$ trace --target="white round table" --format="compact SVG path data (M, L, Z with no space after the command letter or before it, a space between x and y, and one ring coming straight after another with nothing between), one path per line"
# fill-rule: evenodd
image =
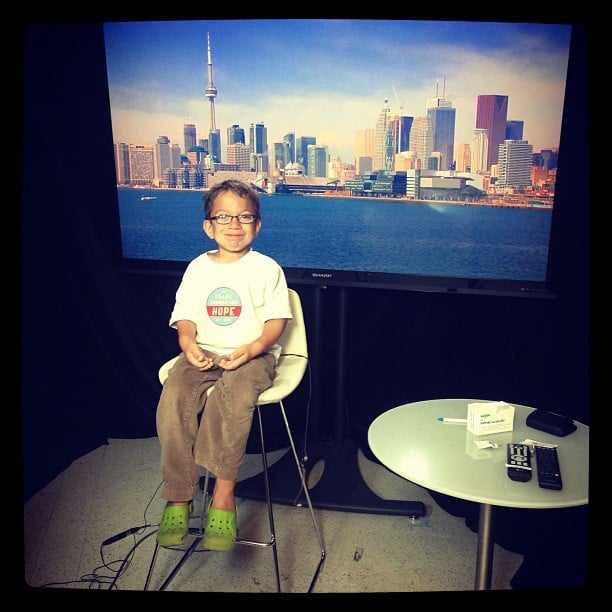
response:
M477 590L490 589L493 546L493 510L495 506L541 509L574 507L588 504L589 444L589 427L576 421L577 430L566 437L560 437L526 426L525 419L535 408L514 404L515 410L513 431L477 436L467 431L466 423L440 422L437 417L467 418L468 403L491 401L478 399L438 399L410 403L393 408L378 416L369 427L368 440L371 450L383 465L399 475L423 487L458 498L480 503L480 511L475 586ZM539 488L535 461L532 457L533 474L530 482L517 482L509 479L505 465L508 442L521 442L526 439L558 445L558 454L563 487L560 491ZM498 448L477 448L475 442L489 441Z

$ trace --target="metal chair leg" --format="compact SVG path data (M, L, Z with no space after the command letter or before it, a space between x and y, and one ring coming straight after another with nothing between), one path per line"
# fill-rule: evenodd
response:
M273 556L277 588L277 592L281 594L280 572L279 567L276 536L272 502L269 483L268 466L265 443L261 410L260 406L257 406L257 411L260 435L261 454L265 494L268 514L270 533L270 538L267 542L263 542L237 538L236 543L255 546L272 547Z
M317 522L309 492L308 486L306 480L306 472L299 458L291 432L283 402L281 400L279 403L291 448L295 461L303 491L306 499L314 529L316 533L320 548L321 554L317 567L308 589L308 593L312 592L321 570L326 556L326 552L324 542Z
M165 590L185 563L193 553L200 540L199 538L196 538L185 552L182 557L165 580L158 590L161 591ZM144 590L148 590L149 583L152 576L153 570L156 560L159 547L159 544L156 542L152 560L147 577Z

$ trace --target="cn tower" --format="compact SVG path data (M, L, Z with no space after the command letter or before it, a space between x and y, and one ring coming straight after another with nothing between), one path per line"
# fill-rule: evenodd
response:
M217 95L217 90L213 82L212 58L211 53L210 34L207 32L208 51L207 55L208 59L208 84L205 90L205 95L208 99L210 103L210 131L212 132L216 131L215 109L215 105L214 101Z

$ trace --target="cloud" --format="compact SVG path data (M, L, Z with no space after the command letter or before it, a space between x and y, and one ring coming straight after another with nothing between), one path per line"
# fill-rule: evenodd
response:
M256 38L216 32L213 38L214 83L218 90L215 106L216 127L220 130L224 149L227 127L237 123L248 133L249 124L261 122L267 127L269 147L289 131L298 136L316 136L318 145L328 145L330 155L339 155L345 161L354 162L355 132L373 127L386 98L392 112L412 116L425 115L427 99L440 95L452 101L456 111L455 143L471 142L478 94L509 95L509 119L524 121L524 137L537 149L558 146L568 49L547 28L520 27L515 24L461 27L440 21L434 30L431 23L407 30L400 22L382 22L375 28L351 21L320 22L317 29L296 29L296 24L282 21L258 25L265 28ZM171 55L169 44L161 49L143 43L141 54L131 53L127 62L113 55L109 77L114 139L151 145L160 134L183 146L183 123L194 122L199 140L207 137L210 121L209 102L204 95L207 76L202 34L215 22L201 22L200 29ZM314 36L312 44L303 45L299 34ZM125 44L125 33L119 40ZM325 45L315 43L326 39Z

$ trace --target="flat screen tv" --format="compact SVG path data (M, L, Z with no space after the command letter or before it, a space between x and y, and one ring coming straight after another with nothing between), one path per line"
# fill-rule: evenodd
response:
M193 257L214 247L202 230L202 199L208 187L225 178L241 178L261 192L263 228L253 246L281 263L290 284L310 284L552 298L551 266L555 219L567 196L558 189L573 152L563 134L570 119L564 109L575 85L567 80L574 25L566 23L540 23L424 20L229 19L217 20L104 22L103 27L116 171L122 266L129 270L180 273Z

